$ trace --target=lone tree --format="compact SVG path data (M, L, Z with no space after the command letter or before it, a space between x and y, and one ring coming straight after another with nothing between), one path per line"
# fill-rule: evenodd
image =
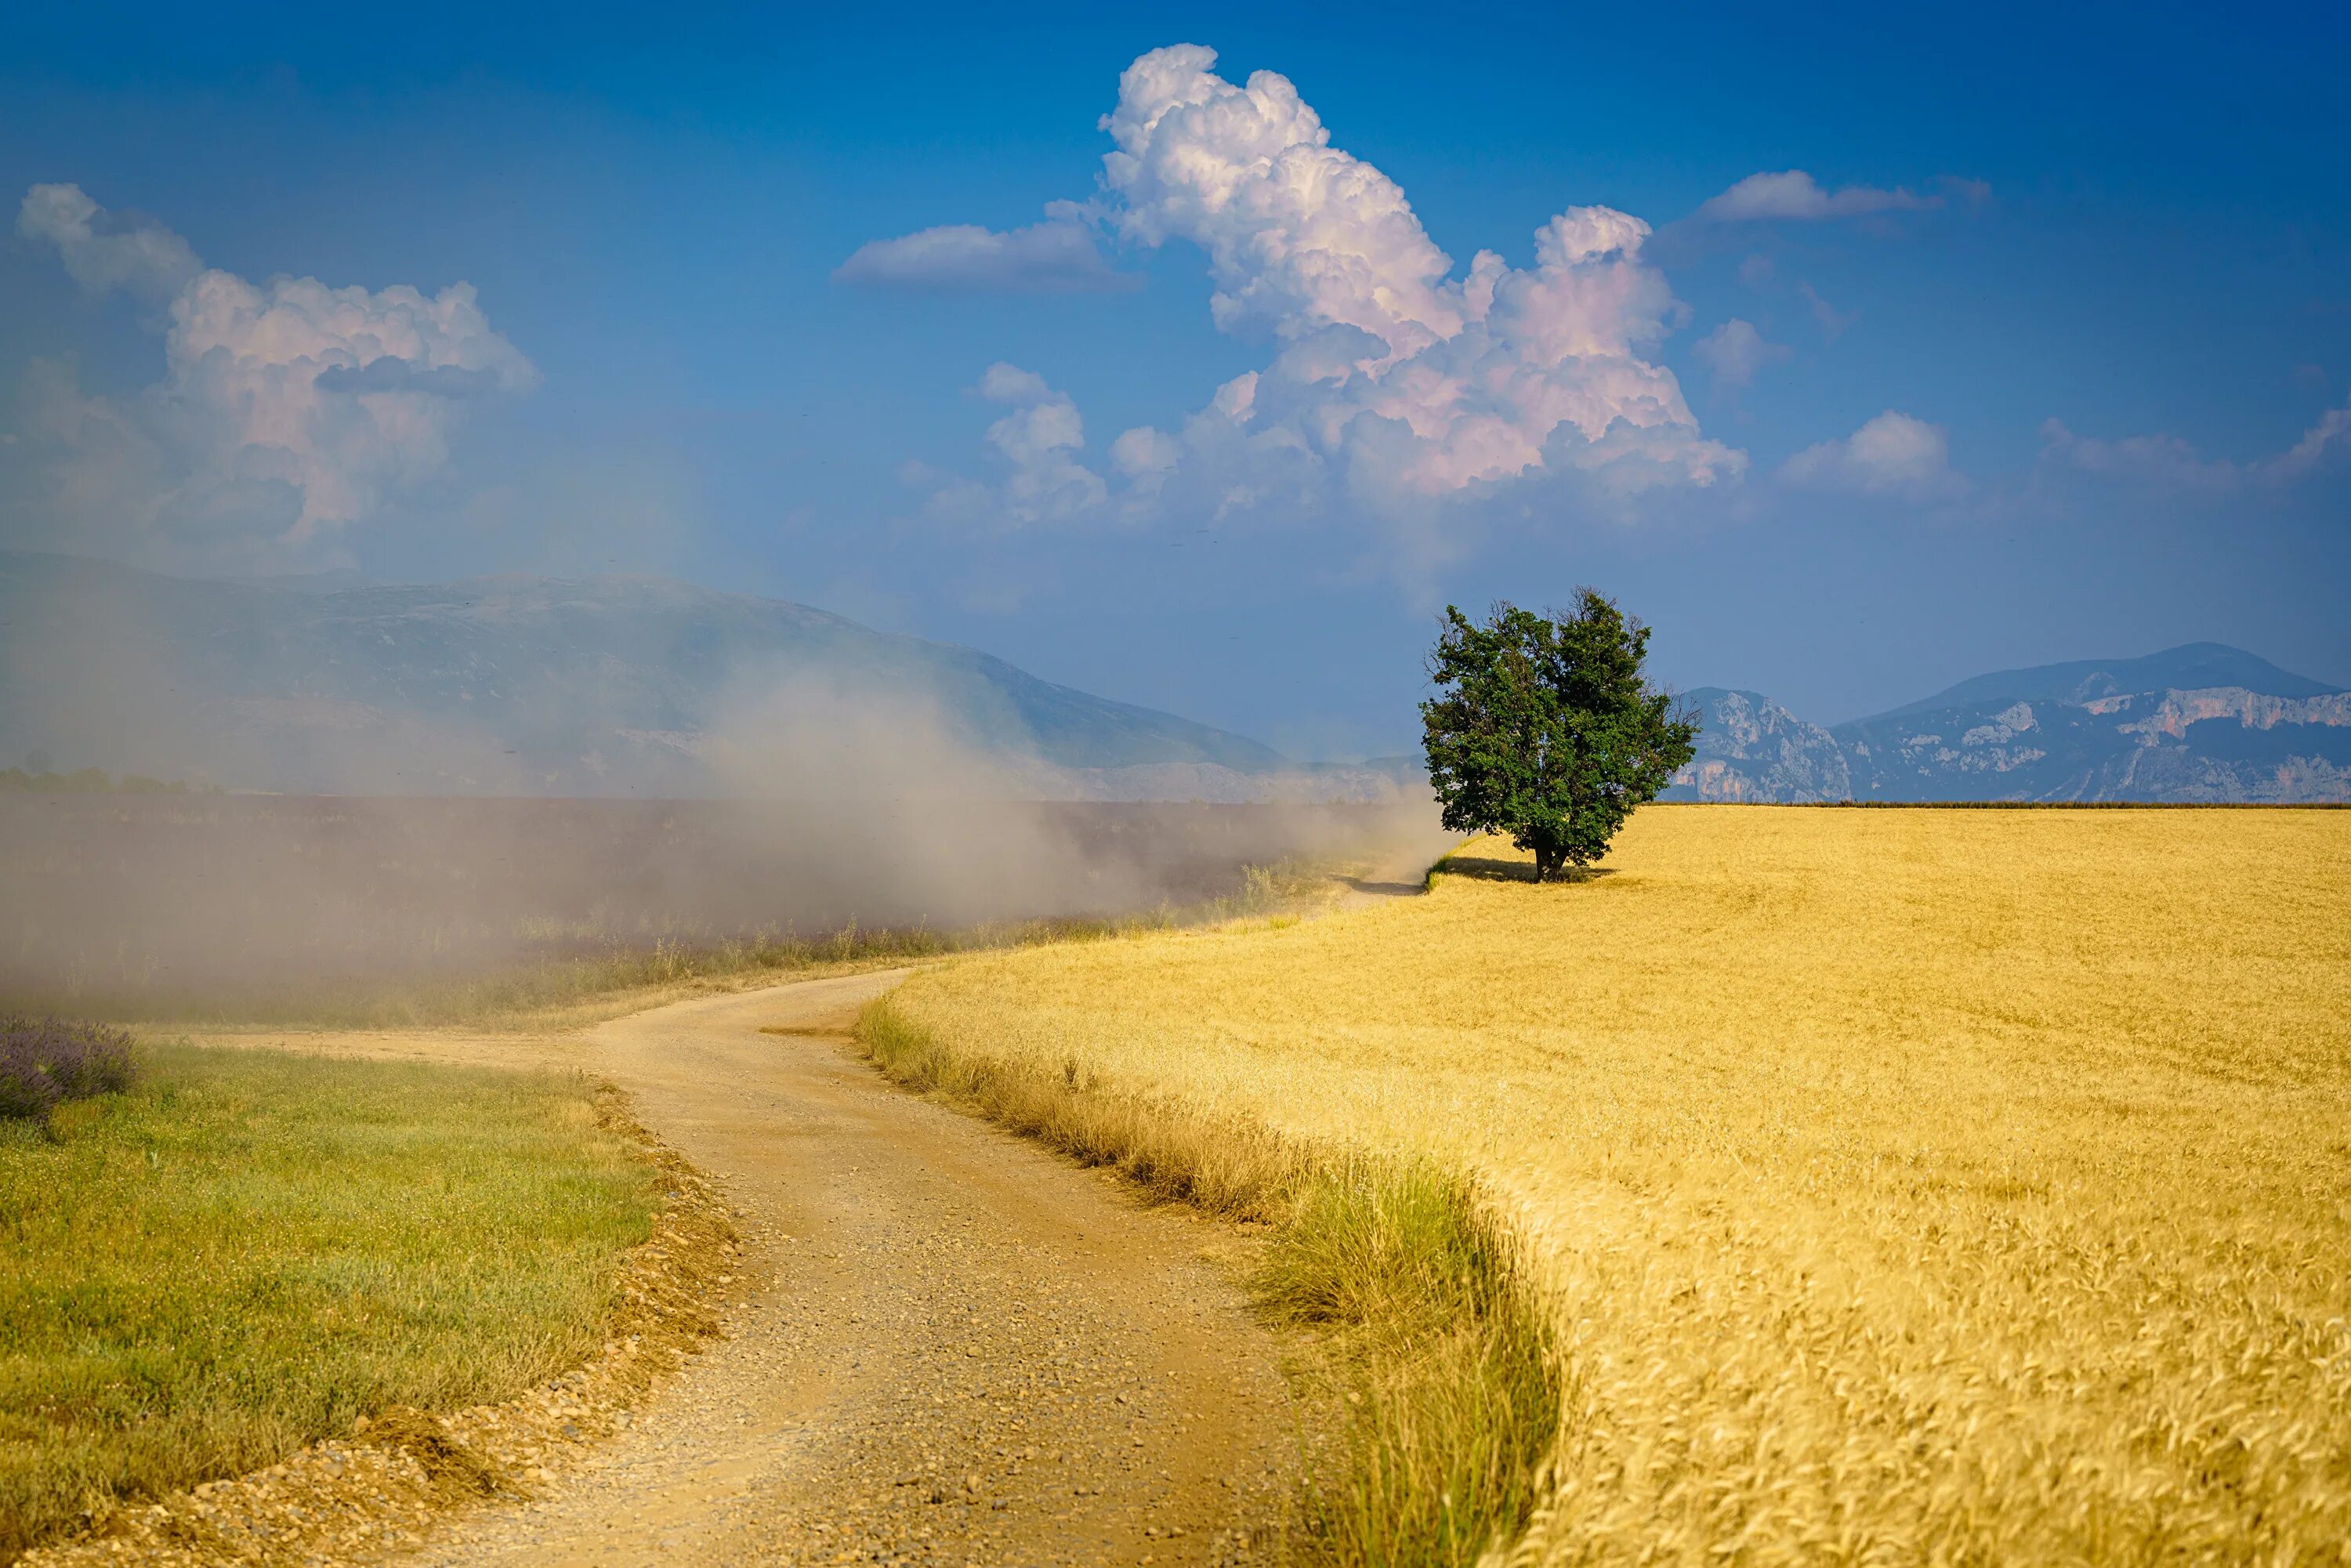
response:
M1502 601L1480 626L1450 605L1427 670L1440 695L1422 704L1426 759L1447 831L1509 833L1518 847L1534 853L1538 883L1597 860L1633 808L1652 799L1691 758L1698 726L1642 676L1649 630L1595 591L1579 588L1573 612L1546 618Z

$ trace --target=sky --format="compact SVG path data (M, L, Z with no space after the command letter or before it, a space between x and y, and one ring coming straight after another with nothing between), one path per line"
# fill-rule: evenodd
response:
M1760 690L1823 724L1887 708L1986 670L2220 640L2351 686L2351 20L2319 7L1849 9L1074 8L567 9L559 24L526 13L422 4L393 14L325 7L26 7L0 26L0 547L67 550L183 574L435 580L488 572L647 572L817 605L886 629L985 648L1047 678L1207 720L1316 759L1407 751L1441 607L1560 603L1588 582L1648 622L1660 681Z

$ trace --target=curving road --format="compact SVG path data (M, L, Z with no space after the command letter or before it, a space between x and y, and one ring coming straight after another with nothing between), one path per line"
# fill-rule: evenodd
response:
M856 1008L902 977L890 971L687 1002L601 1025L568 1061L613 1079L634 1096L642 1120L725 1186L771 1285L620 1435L544 1499L461 1514L412 1563L438 1564L1158 1563L1279 1561L1298 1465L1299 1430L1270 1335L1251 1322L1229 1269L1208 1258L1237 1246L1231 1228L1175 1210L1143 1208L1114 1182L888 1084L844 1047Z

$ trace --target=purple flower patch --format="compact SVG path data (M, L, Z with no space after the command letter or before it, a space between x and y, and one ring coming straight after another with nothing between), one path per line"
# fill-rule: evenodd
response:
M59 1103L127 1089L133 1075L132 1038L127 1031L109 1026L47 1019L0 1018L0 1117L45 1120Z

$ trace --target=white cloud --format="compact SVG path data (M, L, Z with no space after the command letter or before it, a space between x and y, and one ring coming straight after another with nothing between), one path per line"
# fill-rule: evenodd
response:
M1180 237L1207 249L1218 289L1211 307L1218 324L1228 328L1255 316L1290 335L1310 326L1345 325L1370 333L1390 357L1405 355L1458 334L1465 320L1465 302L1445 285L1450 259L1430 241L1398 186L1380 171L1330 145L1329 132L1287 78L1261 70L1238 88L1214 74L1215 51L1197 46L1177 46L1145 53L1123 73L1117 107L1101 121L1118 147L1104 158L1106 184L1127 204L1114 219L1126 235L1152 246Z
M2342 407L2328 410L2292 447L2257 465L2257 471L2270 480L2282 482L2298 478L2313 471L2331 456L2351 449L2351 402Z
M2186 440L2166 434L2108 440L2078 436L2062 422L2052 417L2041 425L2042 463L2095 476L2179 489L2210 491L2232 489L2242 480L2242 472L2235 464L2204 459Z
M2284 486L2302 480L2351 448L2351 404L2326 410L2290 447L2247 463L2206 457L2190 443L2175 434L2159 434L2109 439L2079 436L2056 418L2046 420L2041 428L2043 465L2118 481L2174 490L2220 495L2250 486Z
M97 297L118 287L154 302L170 298L201 270L201 264L185 240L162 225L139 215L109 214L74 183L44 183L32 186L21 203L16 228L21 236L56 246L68 273L85 292Z
M1104 159L1105 219L1131 242L1154 246L1182 239L1206 251L1215 288L1210 312L1221 329L1268 333L1278 348L1266 368L1233 382L1176 429L1126 432L1112 456L1131 488L1112 498L1128 512L1161 496L1222 511L1272 505L1295 513L1340 492L1378 513L1413 512L1514 480L1579 471L1611 492L1736 479L1745 455L1702 437L1672 372L1645 358L1677 307L1661 274L1641 257L1650 228L1638 218L1604 207L1569 207L1537 232L1531 269L1480 250L1459 278L1396 184L1380 171L1340 149L1288 79L1261 70L1239 87L1215 74L1213 50L1182 45L1144 54L1122 75L1118 104L1101 122L1117 145Z
M1890 409L1865 423L1849 437L1823 443L1796 453L1782 465L1779 474L1784 482L1800 487L1928 500L1949 498L1966 489L1965 480L1949 466L1948 435L1943 428Z
M19 214L20 232L57 246L70 274L90 289L120 287L168 298L164 378L130 401L86 398L56 366L44 371L32 400L48 462L44 504L67 523L130 530L130 545L185 563L266 565L332 554L334 537L431 478L446 465L451 437L475 393L528 392L539 377L527 358L489 325L471 285L457 283L430 297L411 287L332 288L314 278L276 277L260 284L200 265L183 239L156 225L117 222L75 186L35 186Z
M1138 427L1124 432L1113 442L1110 451L1113 465L1122 474L1133 479L1150 475L1163 475L1174 469L1182 457L1182 447L1176 440L1151 427Z
M1693 354L1710 370L1718 389L1748 386L1763 365L1790 358L1792 350L1768 341L1752 323L1735 317L1693 345Z
M935 489L929 503L933 515L952 520L972 522L1002 521L1019 525L1066 520L1097 508L1108 496L1104 480L1075 456L1084 447L1083 422L1073 402L1034 372L1001 361L988 367L975 391L990 402L1009 405L1009 411L989 425L986 437L1004 474L996 485L967 480L952 481Z
M1810 220L1864 215L1892 211L1925 209L1941 205L1941 197L1918 195L1903 187L1890 190L1864 186L1848 186L1832 192L1819 184L1809 172L1799 170L1752 173L1701 204L1693 215L1701 222L1729 223L1765 220ZM1974 198L1980 201L1988 187Z
M1833 341L1860 319L1857 312L1842 312L1818 293L1810 281L1800 281L1799 290L1812 312L1824 337Z
M834 281L880 288L935 291L1069 293L1121 291L1141 287L1140 277L1112 268L1073 204L1055 203L1044 222L1003 233L971 225L943 225L863 245L832 273Z

